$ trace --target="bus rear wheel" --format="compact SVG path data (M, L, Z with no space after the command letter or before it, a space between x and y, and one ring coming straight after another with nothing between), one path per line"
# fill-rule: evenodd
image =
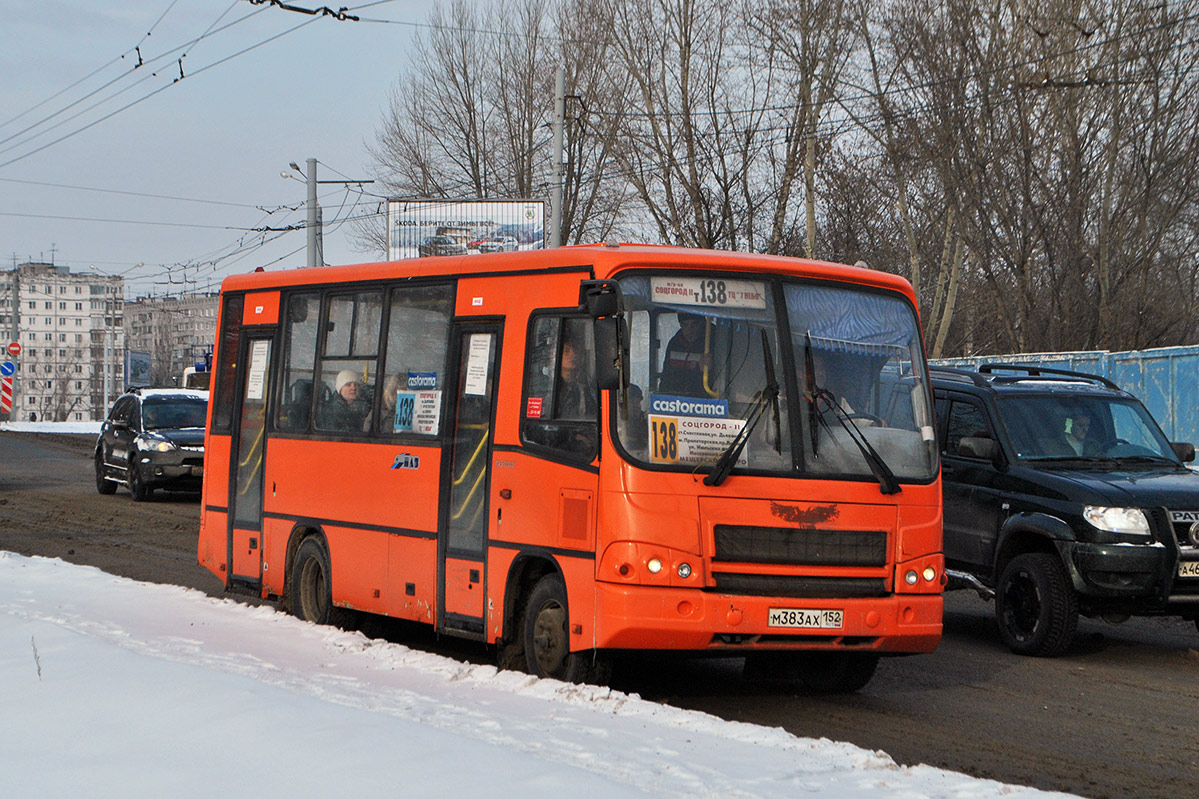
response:
M574 683L600 683L606 681L610 673L610 663L595 651L570 652L569 619L565 585L561 577L555 573L543 577L537 582L529 596L523 620L524 649L527 673L540 677L547 677Z
M293 614L299 618L317 624L337 624L341 616L331 599L330 558L324 545L318 537L310 536L302 542L296 553L289 582L288 593L289 606Z

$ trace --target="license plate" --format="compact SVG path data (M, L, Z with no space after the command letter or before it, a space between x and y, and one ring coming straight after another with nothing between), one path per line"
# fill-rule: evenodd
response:
M1199 561L1180 561L1178 565L1177 577L1199 578Z
M807 609L785 608L770 608L768 614L768 626L773 627L801 628L806 629L840 629L843 624L843 611L839 609Z

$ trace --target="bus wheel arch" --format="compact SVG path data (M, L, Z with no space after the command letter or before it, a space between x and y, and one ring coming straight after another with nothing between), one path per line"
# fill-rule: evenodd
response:
M534 587L540 579L549 574L561 574L556 562L549 556L521 553L513 562L509 570L505 586L503 616L504 622L502 639L497 642L497 666L502 669L525 671L526 667L524 640L524 618L528 599Z
M540 577L530 592L521 615L521 635L524 641L525 667L527 672L538 677L547 677L574 683L605 683L611 675L611 664L607 657L593 650L570 651L569 610L566 585L561 573L556 571Z
M297 526L289 540L284 590L285 609L297 617L314 623L338 626L345 623L346 614L332 602L331 557L326 537L321 529Z

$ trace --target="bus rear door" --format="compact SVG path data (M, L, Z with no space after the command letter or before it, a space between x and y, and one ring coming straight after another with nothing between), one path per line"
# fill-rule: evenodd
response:
M267 408L271 386L271 359L275 334L275 328L243 327L239 339L239 363L245 365L238 373L238 386L234 396L233 417L233 445L230 449L228 520L228 561L230 565L229 585L257 592L262 588L262 541ZM247 297L245 325L277 322L278 293L272 293L273 302L262 302L256 294Z

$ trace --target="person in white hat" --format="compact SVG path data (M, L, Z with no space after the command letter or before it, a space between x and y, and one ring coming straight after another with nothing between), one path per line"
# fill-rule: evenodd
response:
M369 412L369 405L363 397L361 376L352 369L343 369L337 375L334 385L335 393L331 400L322 405L317 425L322 429L344 431L358 431L364 429L364 422Z

